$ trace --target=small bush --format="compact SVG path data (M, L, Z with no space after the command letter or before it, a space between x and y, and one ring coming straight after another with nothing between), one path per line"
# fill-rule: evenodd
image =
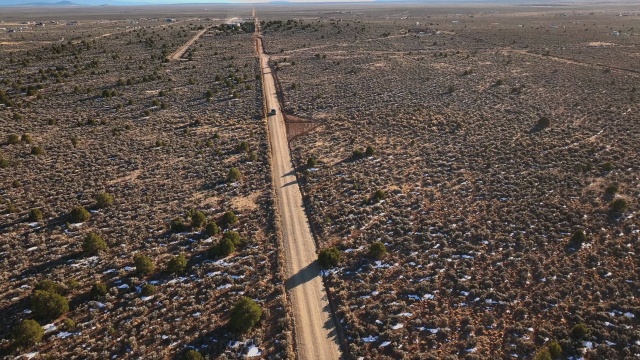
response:
M339 262L341 255L340 251L335 247L324 249L319 253L318 259L319 263L322 267L326 269L336 266Z
M42 339L44 335L44 330L38 322L34 320L22 320L13 330L12 335L13 341L16 346L26 346L35 344L39 343Z
M40 290L47 291L52 293L56 293L61 295L65 295L67 291L66 287L64 285L54 281L48 280L41 280L35 285L34 289L36 290Z
M613 170L613 166L611 162L606 162L601 165L601 170L604 172L611 172L609 171Z
M171 274L181 274L185 272L187 265L187 260L184 254L180 254L170 259L167 265L167 272Z
M574 232L570 240L571 244L573 244L577 246L579 246L587 240L585 233L581 230L577 230L579 231Z
M69 318L65 318L67 319L64 319L62 328L66 331L72 331L76 329L76 325L77 326L75 321Z
M504 83L505 82L501 79L499 79L495 82L494 86L499 87L497 86L502 86Z
M218 226L215 222L209 222L205 228L205 232L208 236L212 236L216 235L220 232L220 228Z
M628 205L627 204L626 200L622 198L617 198L612 201L609 205L609 207L612 213L617 214L621 214L626 210Z
M39 146L33 146L31 150L31 155L40 155L44 154L44 150Z
M75 206L71 211L69 215L69 220L73 223L79 223L84 222L90 219L90 213L82 206Z
M354 149L352 153L352 158L355 160L361 159L365 157L365 154L363 150L361 149Z
M136 273L143 276L151 274L155 270L155 266L151 259L147 256L142 254L138 254L134 256L134 261L136 269Z
M236 249L234 244L232 240L226 238L222 238L216 245L212 246L209 250L209 256L213 258L226 257L234 253Z
M89 233L85 238L82 244L82 249L86 254L94 255L106 250L107 250L107 245L100 235L93 233Z
M375 148L372 146L370 145L366 147L365 154L368 157L374 156L375 154Z
M92 287L90 291L90 298L94 300L103 300L106 296L108 292L108 290L107 286L103 283L95 283Z
M154 295L157 291L157 290L156 286L146 283L142 286L141 292L142 296L149 296Z
M236 247L239 246L244 245L245 241L239 234L238 232L232 231L228 231L223 234L223 239L227 239L231 241Z
M21 142L28 143L26 144L30 144L32 143L32 139L30 135L26 133L21 136Z
M235 305L231 312L230 325L233 330L238 333L245 333L252 329L262 316L262 309L255 301L247 297L242 297Z
M63 296L59 294L42 290L36 290L31 298L31 309L36 317L41 319L50 320L55 319L63 315L69 311L69 307L68 300Z
M227 228L231 225L235 224L237 221L237 217L234 212L230 211L228 211L223 214L220 219L220 224L222 228Z
M544 129L550 126L550 119L547 117L543 116L539 118L537 123L536 126L539 129Z
M182 218L174 218L171 223L170 226L171 231L179 233L181 232L185 232L188 228L186 224L184 224L184 222Z
M605 190L605 194L611 196L615 195L618 191L619 189L618 185L614 185L616 184L608 186Z
M16 134L10 134L9 136L8 134L7 143L10 144L19 144L21 140L20 136Z
M192 350L188 350L182 357L183 360L204 360L204 358L198 351L191 349Z
M381 242L377 241L370 245L369 250L369 256L373 258L374 259L379 260L383 258L387 255L386 246Z
M0 157L0 168L7 168L10 164L9 160L4 158L1 154Z
M43 215L42 211L36 208L35 209L31 209L28 216L28 220L32 222L36 222L41 220L43 219Z
M230 182L235 182L240 180L242 176L242 174L238 168L234 167L230 169L227 175L227 181Z
M97 194L95 198L96 202L96 206L99 208L104 208L108 207L112 205L114 201L114 196L108 193L104 192L101 192Z
M243 141L241 143L236 146L236 152L240 153L244 152L248 152L249 150L249 146L247 142Z
M191 223L193 228L198 229L199 229L205 226L207 222L206 216L203 212L199 211L194 211L191 215Z
M318 162L314 157L309 157L311 158L308 158L306 165L308 168L312 168L316 166Z
M587 326L583 323L582 323L575 325L571 330L571 337L576 340L579 340L584 338L589 334L589 330Z
M372 196L370 201L375 204L386 198L386 193L382 190L377 190Z
M534 356L534 360L552 360L552 358L549 351L546 348L541 350Z
M559 359L562 355L563 351L561 346L560 345L557 341L553 341L549 343L547 347L552 359Z

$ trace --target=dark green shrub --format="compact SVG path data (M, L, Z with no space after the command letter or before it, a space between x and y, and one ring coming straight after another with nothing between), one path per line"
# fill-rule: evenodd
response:
M223 214L220 219L220 224L222 228L227 228L231 225L236 223L237 221L237 217L234 212L230 211L228 211Z
M570 240L571 243L577 246L579 246L587 240L585 233L581 230L577 230L579 231L574 232Z
M560 345L557 341L553 341L549 343L547 347L552 359L559 359L562 355L563 351L561 346Z
M193 228L198 229L199 229L205 226L207 222L206 216L203 212L199 211L194 211L191 215L191 223Z
M157 290L156 286L146 283L142 286L141 293L141 295L144 296L149 296L154 295L157 291Z
M588 328L584 323L582 323L575 325L571 330L571 336L573 339L578 340L585 338L589 333L590 332Z
M204 360L204 358L198 351L191 349L192 350L188 350L182 357L183 360Z
M504 83L505 82L501 79L499 79L495 82L494 86L502 86Z
M366 147L365 154L368 157L374 156L375 154L375 148L372 146L370 145Z
M64 319L62 329L66 331L74 331L76 328L76 322L73 320L69 318L65 318L67 319Z
M66 287L62 284L54 281L48 280L42 280L37 283L36 284L34 288L36 290L41 290L62 295L65 295L67 291Z
M237 232L233 231L228 231L223 234L223 239L227 239L231 241L234 245L235 246L239 246L244 245L245 241Z
M308 158L308 159L306 164L308 168L312 168L316 166L318 162L316 161L318 160L313 157Z
M143 276L151 274L155 270L155 266L151 259L147 256L142 254L136 254L134 257L134 261L136 269L136 273Z
M236 251L235 246L232 240L224 238L223 237L216 245L212 246L209 250L209 256L213 258L226 257L230 255Z
M21 140L20 141L20 136L16 134L9 134L7 140L8 144L19 144Z
M386 247L382 242L377 241L373 243L372 243L369 248L369 256L373 258L373 259L380 260L387 254Z
M242 174L238 168L234 167L230 169L227 175L227 181L230 182L235 182L241 179L242 175Z
M453 85L449 85L451 86L448 86L447 91L448 94L453 94L456 90L456 89Z
M42 339L44 335L44 330L38 322L34 320L23 320L14 328L12 333L13 343L17 346L21 347L35 344L39 343Z
M69 215L69 220L73 223L79 223L84 222L90 219L90 213L82 206L75 206L71 211Z
M184 222L182 218L174 218L171 223L170 226L171 231L176 232L183 232L187 230L188 228L186 224L184 224Z
M68 300L63 296L59 294L42 290L36 290L31 298L31 309L36 317L40 319L50 320L55 319L63 315L69 311L69 307Z
M354 149L352 153L352 158L355 160L361 159L365 157L365 154L363 150L361 149Z
M18 211L16 206L12 203L8 203L6 209L6 213L10 214L12 213L16 213Z
M619 189L618 185L614 185L616 184L608 186L605 190L605 194L611 196L615 195L618 191Z
M539 118L537 123L536 126L539 129L544 129L550 126L550 119L547 117L543 116Z
M85 238L82 244L82 248L83 252L88 253L86 254L94 255L106 250L107 250L107 245L100 235L93 233L89 233Z
M96 202L96 206L99 208L104 208L108 207L112 205L114 201L114 196L108 193L104 192L101 192L97 194L95 198Z
M243 141L237 145L236 148L236 152L241 153L241 152L245 152L249 151L249 146L247 142Z
M378 190L372 195L371 199L371 203L377 203L386 198L386 193L382 190Z
M253 162L258 160L258 156L256 152L254 151L250 151L248 155L248 161L249 161Z
M341 255L340 251L336 247L332 247L321 250L318 257L319 264L326 269L336 266L339 262Z
M612 213L617 214L621 214L626 210L628 205L627 204L626 200L622 198L617 198L612 201L609 205L609 207Z
M548 349L544 348L539 351L538 352L534 357L534 360L552 360L552 358Z
M212 236L216 235L220 232L220 228L218 226L215 222L209 222L205 228L205 232L208 236Z
M255 301L247 297L242 297L235 305L231 312L230 325L233 330L238 333L245 333L252 329L262 316L262 309Z
M602 164L601 169L603 172L610 172L613 168L613 166L611 162L604 162L606 163Z
M30 135L26 133L21 136L21 141L25 143L30 144L32 143L32 139Z
M44 150L39 146L33 146L31 150L31 155L42 155L44 152Z
M8 159L5 159L1 154L0 157L0 168L7 168L10 164Z
M31 209L28 216L28 220L34 222L35 222L39 221L43 219L43 215L42 211L36 208L35 209Z
M180 254L170 259L167 265L167 272L171 274L181 274L185 272L187 265L187 260L184 254Z
M90 298L94 300L103 300L106 296L108 292L108 290L107 286L103 283L95 283L92 287L90 291Z

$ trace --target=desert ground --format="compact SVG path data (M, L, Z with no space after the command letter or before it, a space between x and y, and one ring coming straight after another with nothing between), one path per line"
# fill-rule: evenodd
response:
M0 16L0 298L0 357L125 359L240 358L313 358L303 350L310 327L338 342L343 359L631 359L640 356L639 246L640 148L640 8L635 4L573 4L552 6L400 4L256 5L260 34L255 34L253 6L203 5L144 7L1 8ZM261 309L257 322L241 332L233 320L236 307L246 296ZM53 316L38 310L37 295L45 291L67 299L69 309ZM15 333L26 320L36 320L45 332L40 340L20 342ZM312 253L334 248L340 257L322 272ZM300 299L311 291L317 304L306 324ZM105 241L97 250L86 243L96 235ZM156 266L141 272L141 254ZM312 125L293 133L296 118ZM317 319L331 319L318 330ZM257 36L265 51L256 51Z

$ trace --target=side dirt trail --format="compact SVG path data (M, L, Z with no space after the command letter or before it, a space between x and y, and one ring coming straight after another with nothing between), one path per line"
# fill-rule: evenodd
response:
M278 101L274 79L268 64L268 57L263 50L259 29L259 23L256 16L256 50L260 58L260 63L263 79L263 86L267 110L276 109L276 114L268 117L267 121L272 157L272 175L277 197L277 206L280 213L288 277L286 286L291 295L291 300L294 316L294 328L297 357L302 360L314 359L331 360L340 358L340 353L335 325L332 319L329 305L320 275L320 268L317 262L316 246L311 234L309 224L303 206L302 198L290 157L285 124Z

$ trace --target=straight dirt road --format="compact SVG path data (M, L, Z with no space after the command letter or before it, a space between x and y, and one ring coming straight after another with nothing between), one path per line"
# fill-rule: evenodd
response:
M302 198L290 157L285 124L278 101L274 78L268 65L268 57L264 52L259 34L259 23L256 16L256 49L260 58L264 93L268 110L275 109L277 113L267 118L272 157L272 175L277 197L277 207L280 215L288 277L286 285L290 295L294 316L294 326L296 353L299 359L304 360L318 359L327 360L340 359L340 353L336 332L325 290L320 275L320 268L317 262L316 248L304 210Z
M189 47L210 29L210 27L208 27L204 29L199 31L189 40L184 44L175 52L168 57L169 60L172 61L180 60L184 54L185 54Z

